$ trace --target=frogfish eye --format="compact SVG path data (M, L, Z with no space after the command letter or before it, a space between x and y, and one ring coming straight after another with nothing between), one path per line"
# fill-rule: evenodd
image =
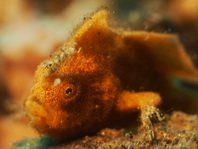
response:
M60 79L62 79L62 85L60 86L61 90L60 88L61 93L67 101L69 100L73 100L75 98L79 95L80 95L81 89L80 91L81 86L79 82L74 78L76 77L68 76L64 76Z
M74 86L72 85L65 88L65 92L64 95L65 93L65 98L72 98L76 96L78 91L77 92L77 88Z
M66 95L69 95L73 93L73 89L69 87L69 89L68 87L65 91Z

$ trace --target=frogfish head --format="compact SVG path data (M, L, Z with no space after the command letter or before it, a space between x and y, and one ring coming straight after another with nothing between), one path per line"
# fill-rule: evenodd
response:
M113 109L120 90L119 84L119 80L112 70L113 65L116 52L116 47L114 35L109 29L106 21L108 15L106 11L101 11L87 20L82 26L68 42L57 50L50 58L41 63L38 67L35 75L34 84L28 97L25 103L25 108L31 125L42 134L60 138L69 138L76 137L94 132L103 126L108 119L109 115Z
M94 132L106 121L114 105L115 100L118 95L118 80L110 70L110 60L108 61L102 56L89 53L81 51L76 51L72 53L68 54L68 49L66 50L64 58L61 58L61 54L64 53L64 49L60 49L50 58L46 60L38 66L35 76L34 84L28 97L25 103L25 108L31 125L42 134L60 138L70 138ZM76 45L75 49L80 49Z

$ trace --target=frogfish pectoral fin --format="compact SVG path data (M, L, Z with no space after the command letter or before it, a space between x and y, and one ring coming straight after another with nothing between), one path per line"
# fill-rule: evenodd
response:
M116 111L120 113L131 113L133 111L145 106L156 106L160 104L161 102L161 98L159 94L158 93L150 92L137 92L123 91L120 95L116 104Z

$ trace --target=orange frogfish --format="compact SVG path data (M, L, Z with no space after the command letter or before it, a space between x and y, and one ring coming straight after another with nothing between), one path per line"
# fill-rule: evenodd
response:
M47 59L39 65L35 75L34 84L28 97L25 103L25 107L30 123L39 133L57 138L61 138L68 139L88 134L95 132L104 127L111 121L112 117L117 118L131 113L144 106L158 106L161 102L161 97L171 99L167 101L172 102L177 99L176 94L176 90L170 82L171 78L176 77L193 80L198 80L198 72L176 36L175 35L134 31L126 31L113 29L108 25L108 21L109 12L105 10L100 10L87 19L75 33L70 38L63 46L58 49ZM188 97L181 94L178 95L182 97Z

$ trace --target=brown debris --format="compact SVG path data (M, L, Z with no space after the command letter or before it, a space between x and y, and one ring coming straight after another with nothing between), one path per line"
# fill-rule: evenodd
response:
M135 148L133 149L139 148L143 148L147 149L152 148L156 149L161 148L187 148L196 149L198 146L198 120L197 116L193 115L188 115L184 113L180 112L174 112L170 115L167 115L165 120L162 122L152 122L153 126L153 129L155 133L155 137L151 140L149 140L148 135L148 130L143 127L139 128L137 134L134 134L131 132L124 133L124 130L106 129L101 130L96 136L87 136L79 140L68 143L68 144L52 148L55 149L67 149L71 148L76 149L94 148L105 149L122 149Z

